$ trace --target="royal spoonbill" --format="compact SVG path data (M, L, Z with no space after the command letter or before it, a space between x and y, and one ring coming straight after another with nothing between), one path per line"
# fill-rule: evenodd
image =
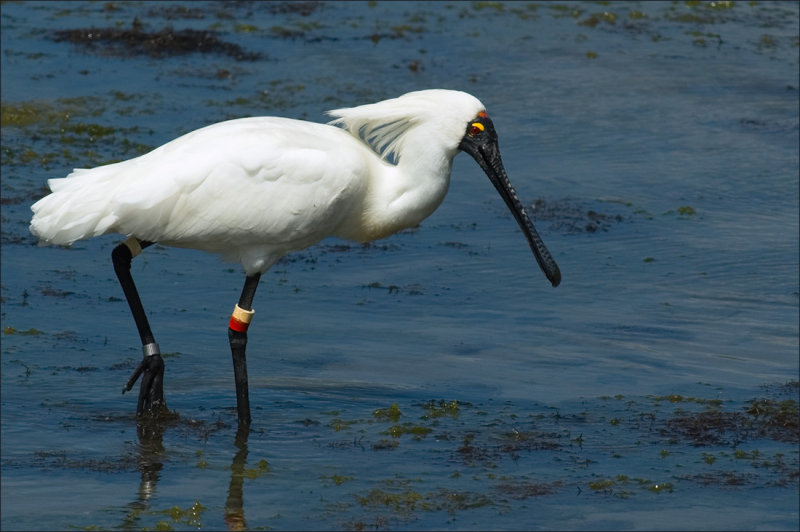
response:
M324 124L274 117L253 117L230 120L197 129L136 158L91 169L76 169L66 177L47 181L52 193L33 204L30 230L44 244L69 245L78 240L109 233L128 235L112 252L113 265L135 321L143 347L143 359L122 390L129 391L142 376L136 414L157 413L166 409L163 391L164 364L130 272L132 258L153 243L204 250L241 263L247 279L229 322L228 334L233 360L239 424L251 422L245 352L248 327L254 313L252 302L261 275L287 253L305 248L329 236L364 242L384 238L403 229L416 226L440 205L448 188L453 158L461 150L474 157L501 195L525 235L538 264L554 287L562 280L559 268L537 233L508 178L500 157L497 133L481 101L461 91L434 89L413 92L381 102L329 111L334 121Z

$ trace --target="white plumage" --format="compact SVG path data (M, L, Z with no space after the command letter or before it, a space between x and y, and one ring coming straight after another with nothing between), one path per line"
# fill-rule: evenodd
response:
M140 157L92 169L78 169L65 178L48 180L52 193L34 204L30 229L43 243L67 245L82 239L109 233L118 233L171 246L194 248L221 254L227 259L241 262L247 275L264 272L287 252L304 248L330 235L358 241L375 240L419 223L439 206L447 190L451 165L468 122L485 108L476 98L459 91L427 90L360 107L330 111L335 120L329 125L272 117L243 118L210 125L176 139Z
M273 117L244 118L211 125L187 134L137 158L88 170L76 170L66 178L49 180L52 193L34 204L30 229L43 243L68 245L78 240L108 233L120 233L130 237L111 252L114 268L140 334L144 358L122 390L127 391L142 376L137 414L158 413L166 408L163 390L164 364L130 271L131 259L152 242L218 253L242 264L246 274L242 295L231 316L228 332L234 366L239 424L249 424L250 414L245 351L254 295L262 274L287 252L302 249L330 235L358 241L375 240L420 223L440 205L448 188L453 157L459 150L466 151L479 163L517 220L539 264L554 287L562 275L525 212L502 166L495 129L482 104L474 97L459 91L427 90L364 106L330 111L335 120L327 125Z

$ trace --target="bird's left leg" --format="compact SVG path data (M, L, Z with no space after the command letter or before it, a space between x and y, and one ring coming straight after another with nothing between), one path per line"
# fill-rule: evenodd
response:
M144 355L143 359L123 389L123 393L130 390L141 375L142 379L137 406L137 415L141 415L146 412L154 414L160 413L166 410L163 389L164 363L143 308L139 295L130 272L132 258L140 253L142 249L153 244L152 242L140 241L134 237L130 237L124 242L115 247L112 253L112 259L114 268L134 318L142 342Z
M249 401L249 392L245 352L247 341L247 329L254 313L252 303L260 278L261 274L257 273L247 277L238 303L235 307L229 323L228 335L233 358L234 374L236 387L238 420L240 426L249 424L251 420Z

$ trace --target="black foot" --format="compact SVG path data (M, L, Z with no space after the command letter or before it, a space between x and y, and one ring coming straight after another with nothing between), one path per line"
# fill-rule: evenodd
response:
M137 407L137 415L150 414L158 415L167 411L163 390L164 364L163 360L160 354L156 354L145 356L140 364L134 372L123 389L123 393L131 390L133 386L140 376L142 377Z

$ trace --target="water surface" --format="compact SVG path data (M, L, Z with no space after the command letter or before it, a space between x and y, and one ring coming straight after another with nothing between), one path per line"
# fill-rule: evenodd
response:
M798 528L798 7L796 3L405 3L23 2L2 5L2 529L122 528L395 529L794 529ZM199 252L154 246L134 261L132 270L166 361L166 401L179 416L173 423L136 427L135 396L119 392L141 355L135 328L111 268L110 253L121 237L112 234L63 248L39 248L27 230L32 202L43 195L46 179L65 176L70 170L130 158L205 124L242 116L270 114L325 122L325 109L362 104L433 86L465 90L482 99L498 130L505 166L563 272L562 286L550 288L502 201L470 157L456 157L449 197L421 226L367 246L332 240L288 257L262 277L248 349L253 431L238 436L226 322L244 281L240 268ZM203 53L169 49L156 40L170 32L212 43ZM117 39L85 41L86 29L100 29ZM135 34L152 33L152 46Z

